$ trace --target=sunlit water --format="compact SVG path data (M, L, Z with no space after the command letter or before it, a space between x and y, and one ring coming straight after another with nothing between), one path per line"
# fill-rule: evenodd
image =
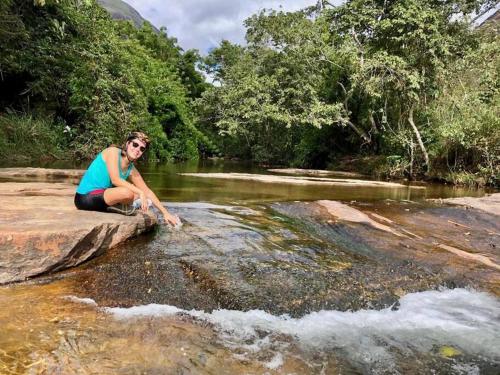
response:
M279 368L290 341L295 341L307 352L332 351L348 358L356 368L377 372L398 371L400 361L409 356L427 355L451 343L461 355L490 358L494 362L500 361L500 302L488 294L459 289L408 294L401 299L397 310L390 307L380 310L363 310L346 312L323 310L294 319L286 315L276 316L260 310L241 311L229 310L216 310L210 313L196 310L183 310L173 306L153 304L128 308L103 308L105 312L110 313L117 319L131 321L135 318L147 316L158 316L187 315L214 325L225 345L242 351L243 355L251 356L261 351L269 350L273 352L272 360L264 365L270 368ZM458 361L450 368L461 368ZM470 369L480 369L476 366L470 365Z
M202 179L178 176L179 172L239 172L268 173L263 169L234 163L210 162L195 164L141 166L144 178L171 210L182 217L184 226L174 231L162 226L156 232L134 240L74 269L23 284L0 288L0 373L36 373L163 374L167 373L234 374L292 373L337 374L363 373L394 374L422 373L455 374L498 374L500 370L500 301L492 292L498 289L498 273L488 268L468 269L466 263L451 263L447 254L434 254L433 250L408 239L402 239L364 227L329 223L311 202L321 199L332 199L350 202L359 207L369 207L393 218L405 210L422 212L416 224L409 220L400 224L432 242L444 240L434 225L460 219L463 211L431 207L424 203L425 198L481 194L485 192L431 185L424 190L401 188L303 187L252 182ZM478 250L487 249L499 238L480 234L467 237L477 244ZM478 212L474 218L489 233L499 232L497 224ZM459 234L447 229L445 235L458 238ZM416 254L410 258L408 249L414 249Z
M204 172L209 173L226 173L237 172L246 173L269 174L266 168L250 164L245 164L220 160L216 161L207 160L196 163L168 164L152 164L139 167L146 179L165 200L199 202L197 201L242 202L254 201L311 200L323 199L352 200L406 199L410 200L432 198L441 198L463 196L482 196L486 190L449 186L441 184L427 184L427 189L355 187L339 186L334 187L300 186L281 184L265 184L249 181L204 179L177 175L181 173Z

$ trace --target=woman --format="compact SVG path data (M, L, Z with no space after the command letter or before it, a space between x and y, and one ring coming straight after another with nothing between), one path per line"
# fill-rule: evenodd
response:
M93 161L84 175L76 191L74 202L77 208L82 210L103 211L114 211L110 207L119 204L129 204L139 197L141 204L141 210L148 211L148 198L159 209L167 223L174 225L179 224L179 218L169 213L146 184L133 163L140 158L150 144L149 138L143 132L133 132L127 138L122 148L111 146L102 151Z

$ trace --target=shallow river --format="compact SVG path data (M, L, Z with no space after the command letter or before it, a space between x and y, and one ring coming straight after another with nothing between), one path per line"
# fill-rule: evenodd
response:
M425 199L458 196L481 196L484 191L451 188L441 185L426 185L425 190L406 187L334 187L302 186L179 176L183 172L225 172L270 173L262 169L236 163L208 162L198 164L152 165L140 167L145 179L171 211L183 218L183 226L175 231L162 226L154 232L132 240L77 268L0 288L0 374L428 374L500 374L500 323L499 272L485 266L472 267L445 251L437 252L434 243L458 244L469 240L481 253L498 247L499 224L483 213L429 203ZM388 217L397 229L412 234L398 237L363 225L331 220L314 201L327 199L342 201L360 210ZM465 238L463 229L449 224L464 221L466 214L472 228Z

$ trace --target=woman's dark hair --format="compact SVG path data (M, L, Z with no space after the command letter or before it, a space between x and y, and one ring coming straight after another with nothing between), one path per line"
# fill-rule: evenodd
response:
M151 142L149 138L145 133L141 132L131 132L127 137L126 142L128 142L132 140L137 139L143 142L147 145L148 147Z
M121 147L122 153L122 155L125 155L127 144L129 142L135 140L133 139L137 139L145 143L146 147L146 149L150 147L149 146L151 142L149 138L145 133L141 132L132 132L130 133L129 133L125 141Z

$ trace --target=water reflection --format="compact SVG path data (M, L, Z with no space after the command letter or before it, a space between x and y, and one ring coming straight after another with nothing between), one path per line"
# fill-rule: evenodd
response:
M316 200L320 199L353 200L378 200L383 199L404 200L420 200L430 198L466 196L482 196L486 191L482 189L471 189L435 184L425 184L426 189L393 188L383 187L313 186L301 186L281 184L271 184L252 181L226 180L204 179L179 175L179 173L241 173L272 174L265 168L246 163L217 160L205 160L198 163L160 164L141 165L140 169L146 180L159 194L162 200L181 201L215 201L223 203L234 202L246 202L296 200Z
M265 201L306 200L330 199L351 201L356 200L364 201L369 200L391 199L396 200L421 200L429 198L441 198L465 196L483 196L488 189L471 189L431 183L425 184L426 189L391 188L385 187L309 186L303 186L280 184L271 184L252 181L224 180L204 179L178 175L182 173L241 173L272 174L266 168L249 163L224 160L200 160L200 161L177 163L138 163L138 167L147 182L159 196L161 200L172 201L204 201L224 203L237 202L241 203ZM40 164L36 167L85 169L89 163L76 163L65 161L59 161L46 164ZM272 173L281 176L282 174Z

